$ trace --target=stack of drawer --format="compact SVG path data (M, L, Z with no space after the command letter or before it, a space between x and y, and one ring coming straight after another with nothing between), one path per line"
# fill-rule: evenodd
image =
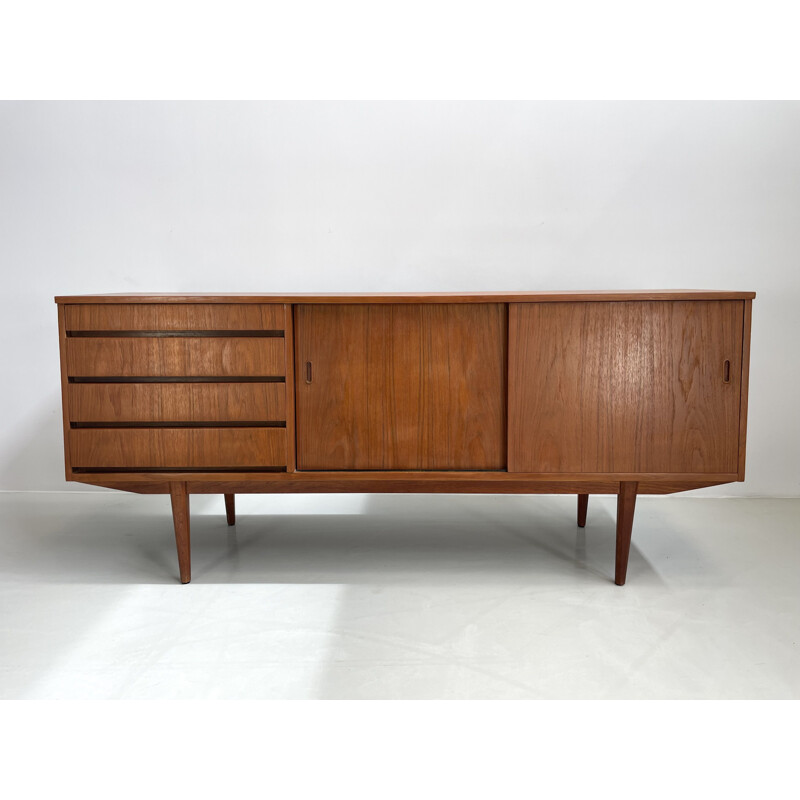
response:
M106 304L66 305L64 318L67 377L67 412L69 420L69 459L74 472L284 471L287 464L286 412L286 306L275 304Z

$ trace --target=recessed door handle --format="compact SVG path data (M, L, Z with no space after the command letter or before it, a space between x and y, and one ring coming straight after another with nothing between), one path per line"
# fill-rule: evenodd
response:
M723 366L723 383L730 383L730 369L731 365L730 360L725 360Z
M309 361L307 361L305 366L306 374L306 383L310 384L312 381L312 363Z

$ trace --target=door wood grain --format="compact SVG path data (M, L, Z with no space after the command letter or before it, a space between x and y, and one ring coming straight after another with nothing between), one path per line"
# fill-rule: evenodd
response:
M334 305L297 305L296 310L296 412L297 468L303 470L433 470L500 469L505 468L507 312L504 304Z
M742 350L743 301L673 301L663 302L513 303L509 310L509 472L593 473L728 473L737 471Z

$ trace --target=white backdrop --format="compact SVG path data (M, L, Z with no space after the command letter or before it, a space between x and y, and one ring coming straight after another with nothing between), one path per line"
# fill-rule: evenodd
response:
M0 103L0 332L3 386L0 396L0 489L87 489L63 480L56 312L53 295L91 292L252 291L384 291L694 288L754 290L747 483L703 490L702 494L800 496L800 378L797 355L800 333L800 103L57 103Z

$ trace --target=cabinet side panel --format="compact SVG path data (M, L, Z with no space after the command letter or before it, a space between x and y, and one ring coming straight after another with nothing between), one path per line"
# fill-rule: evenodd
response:
M741 379L741 395L739 411L739 436L738 459L738 481L745 481L745 467L747 420L749 383L750 343L751 335L752 300L744 300L743 304Z
M510 471L575 473L592 472L735 473L738 455L739 395L741 372L741 301L690 301L686 302L610 302L513 304L510 349Z
M70 439L69 435L70 425L69 395L68 390L69 386L68 379L65 307L60 304L57 306L58 314L59 344L60 362L61 390L63 433L65 468L65 476L67 480L72 480L72 474L70 452Z

